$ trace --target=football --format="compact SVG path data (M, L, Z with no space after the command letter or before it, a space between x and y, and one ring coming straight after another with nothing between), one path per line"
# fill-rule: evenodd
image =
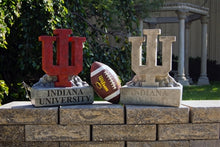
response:
M120 92L121 84L119 79L116 73L108 66L102 63L98 62L94 62L91 67L90 77L91 79L91 83L93 87L95 92L102 98L107 101L115 104L119 103L120 97Z

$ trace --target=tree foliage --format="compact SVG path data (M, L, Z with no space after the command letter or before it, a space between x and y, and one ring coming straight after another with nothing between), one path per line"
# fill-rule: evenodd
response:
M56 28L72 28L74 36L81 36L86 37L87 41L84 45L84 65L83 70L80 75L85 81L89 82L90 65L95 61L103 62L113 68L120 77L123 84L131 79L132 73L130 66L130 47L127 38L130 34L134 35L138 33L138 19L148 16L150 11L159 8L163 0L125 0L121 1L117 0L52 0L0 0L0 10L1 14L0 21L1 26L0 39L0 76L5 81L9 88L9 92L8 97L5 102L24 98L24 90L21 89L21 82L24 81L31 85L37 81L44 73L41 69L41 44L38 40L38 36L43 35L52 35L52 31Z

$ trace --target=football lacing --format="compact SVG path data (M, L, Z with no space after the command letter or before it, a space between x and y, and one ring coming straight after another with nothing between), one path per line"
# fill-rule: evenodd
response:
M113 89L117 89L115 84L111 77L111 75L106 71L104 71L105 74L107 78L110 82L110 83L113 88Z

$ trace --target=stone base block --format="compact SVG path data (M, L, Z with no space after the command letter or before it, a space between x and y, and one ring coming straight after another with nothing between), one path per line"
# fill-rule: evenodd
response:
M200 85L209 85L209 83L210 85L209 80L207 76L200 76L200 77L197 84Z
M182 85L185 86L189 86L190 84L189 85L189 80L184 77L180 76L181 77L177 77L177 81Z
M86 86L82 87L67 87L61 88L63 87L51 88L32 88L31 91L31 102L35 107L46 106L55 106L64 105L83 104L92 104L94 100L94 92L92 87L90 86Z
M133 87L123 86L120 90L120 101L122 104L141 105L149 105L168 106L172 106L179 107L181 102L182 96L182 86L178 87Z

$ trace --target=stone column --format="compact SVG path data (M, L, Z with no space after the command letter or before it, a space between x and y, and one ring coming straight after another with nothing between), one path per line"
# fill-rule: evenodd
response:
M179 10L175 12L177 13L179 20L179 49L178 66L178 72L177 81L183 85L189 85L189 83L185 76L184 71L184 53L185 45L184 47L185 41L185 25L186 11L182 10Z
M143 36L143 19L140 19L139 22L139 27L140 35Z
M201 62L201 72L200 77L198 81L198 85L207 85L209 84L209 80L207 76L207 40L208 42L207 38L208 39L207 35L207 31L208 17L207 16L203 16L201 17L202 31L201 39L202 44L201 45L202 49Z
M192 79L190 78L189 71L189 57L190 43L190 32L191 22L187 22L185 25L185 73L186 77L191 85L192 83Z

